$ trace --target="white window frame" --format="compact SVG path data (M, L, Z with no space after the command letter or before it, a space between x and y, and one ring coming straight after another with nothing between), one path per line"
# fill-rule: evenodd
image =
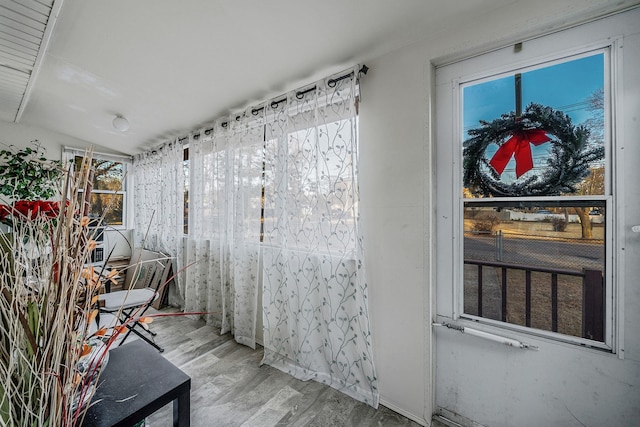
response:
M619 249L621 210L618 206L620 202L616 194L621 191L619 178L623 172L614 155L617 151L616 128L620 128L620 119L614 113L620 109L615 104L620 99L619 92L621 51L621 38L617 37L594 43L579 45L570 49L530 56L522 61L506 60L507 65L487 68L480 73L464 74L452 79L451 126L450 130L453 142L451 187L453 203L451 207L453 228L452 261L452 290L450 302L450 314L440 306L438 313L468 326L481 324L488 331L503 335L505 330L618 353L622 336L621 320L623 315L621 300L621 284L613 271L622 271L622 255ZM601 196L566 196L565 200L603 199L607 206L606 226L608 231L605 243L605 338L603 343L582 338L489 319L464 313L464 290L463 271L464 267L463 214L464 202L472 199L464 199L462 195L462 164L463 154L462 139L462 90L463 86L543 67L593 54L599 51L605 51L605 144L605 194ZM557 197L526 198L543 201L557 200Z
M122 163L123 167L123 173L122 190L116 192L104 190L91 190L96 194L123 194L123 216L121 225L110 224L108 228L119 230L130 229L131 216L130 207L133 207L133 192L128 190L132 189L132 176L129 169L132 167L133 159L131 156L112 154L97 152L93 152L93 160L107 160ZM76 157L82 157L86 154L86 150L82 149L64 146L63 151L63 160L64 164L68 164L73 161Z

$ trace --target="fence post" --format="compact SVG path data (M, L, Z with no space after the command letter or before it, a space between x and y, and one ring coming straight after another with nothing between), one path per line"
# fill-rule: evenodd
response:
M482 264L478 264L477 268L478 280L478 290L477 311L478 311L477 315L482 318L483 306L483 271Z
M583 279L583 319L582 326L583 338L586 338L598 341L604 341L604 291L603 274L601 270L589 270L585 269Z

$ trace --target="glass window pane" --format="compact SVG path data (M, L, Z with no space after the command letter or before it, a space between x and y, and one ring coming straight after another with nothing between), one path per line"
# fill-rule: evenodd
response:
M119 194L92 193L91 198L91 217L101 217L104 213L104 220L109 225L123 225L123 205L124 195Z
M123 191L124 169L123 163L109 160L98 159L94 158L92 162L95 172L93 183L93 190L100 190ZM83 157L77 156L75 158L75 170L78 171L81 165Z
M313 129L303 129L287 134L286 175L289 179L285 180L278 176L274 166L279 146L275 140L267 141L267 164L265 172L265 188L273 188L265 193L284 196L279 200L269 199L265 200L264 218L264 241L268 243L282 241L299 248L328 251L337 250L347 252L356 250L355 221L357 217L357 200L353 197L356 192L352 166L356 148L350 136L358 122L354 119L328 122ZM278 224L282 220L287 221L289 234L285 236L279 235L282 229Z
M124 174L122 163L108 160L104 160L94 159L95 174L94 179L94 190L102 190L121 191L123 190L122 185Z
M563 195L603 195L605 171L604 144L605 133L604 108L604 53L593 55L480 83L465 85L462 90L463 98L464 184L463 197L509 197Z
M605 201L594 200L581 202L520 202L481 203L467 202L464 206L464 313L539 329L558 332L574 336L603 341L606 216Z
M234 166L234 184L235 188L242 188L241 196L235 198L237 215L242 215L242 234L245 240L258 242L262 241L262 224L261 213L263 209L263 179L264 157L264 149L262 144L254 144L235 151ZM237 222L240 217L236 217Z

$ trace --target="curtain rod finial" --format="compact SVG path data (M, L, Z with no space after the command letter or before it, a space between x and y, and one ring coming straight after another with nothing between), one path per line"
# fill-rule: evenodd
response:
M368 67L364 64L363 64L359 71L359 73L364 74L366 75L369 69L369 67Z

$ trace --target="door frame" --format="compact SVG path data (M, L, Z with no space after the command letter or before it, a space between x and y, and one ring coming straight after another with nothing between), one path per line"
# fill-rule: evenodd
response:
M638 115L638 105L631 100L639 96L637 78L630 80L630 73L640 62L640 28L640 9L636 9L526 41L523 50L529 49L528 59L509 60L514 48L508 47L436 67L434 73L434 160L435 244L434 269L435 324L449 323L478 331L474 337L434 325L434 410L439 414L465 425L548 425L581 422L591 425L606 422L627 422L638 414L629 397L638 395L634 373L638 363L637 350L631 360L624 360L624 348L640 349L640 339L625 336L624 325L639 316L624 309L640 299L639 292L633 287L625 300L625 281L640 274L638 263L625 263L628 248L630 230L625 215L635 216L640 210L624 202L633 192L626 172L638 177L630 158L640 154L631 139L625 147L625 133L630 136L639 126L632 119ZM485 76L585 51L611 45L610 105L611 149L608 153L613 190L613 214L609 216L608 231L613 234L607 255L612 293L608 297L609 349L588 347L525 331L460 318L456 303L458 288L452 284L461 278L459 242L461 237L460 204L461 179L460 152L460 131L458 121L460 107L456 84L471 77ZM529 344L538 351L518 349L491 341L492 337L504 337ZM615 378L630 378L631 391L625 389ZM600 399L594 402L591 394L596 387L600 388ZM623 89L624 78L633 84Z

